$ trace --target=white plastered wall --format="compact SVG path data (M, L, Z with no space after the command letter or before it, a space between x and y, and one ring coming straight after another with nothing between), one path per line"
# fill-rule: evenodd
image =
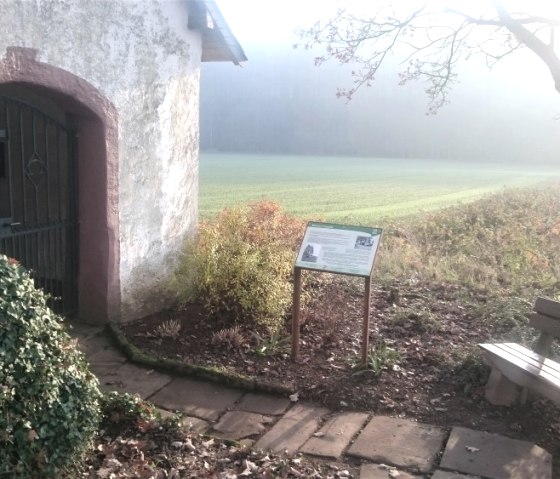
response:
M100 91L115 107L118 114L120 257L121 319L125 321L160 309L166 305L165 287L185 238L196 229L198 185L199 83L201 48L199 33L188 30L187 2L176 0L0 0L0 56L9 47L26 47L38 50L37 60L63 69L85 80Z

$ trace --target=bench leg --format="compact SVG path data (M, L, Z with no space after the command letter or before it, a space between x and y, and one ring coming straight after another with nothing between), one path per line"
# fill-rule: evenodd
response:
M519 400L520 390L519 386L512 382L497 369L493 367L486 388L485 397L491 404L505 406L510 406L514 404Z
M529 396L529 392L528 388L524 387L521 390L521 392L519 402L522 405L526 405Z

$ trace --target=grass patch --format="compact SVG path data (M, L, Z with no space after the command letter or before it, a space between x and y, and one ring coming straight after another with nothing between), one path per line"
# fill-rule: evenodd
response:
M400 217L424 211L431 211L460 202L469 202L508 187L526 186L555 176L560 178L560 169L532 167L505 167L496 164L377 158L222 154L202 153L200 164L200 188L199 209L202 219L216 216L223 208L261 200L265 198L280 203L285 211L304 217L351 223L376 222L385 217Z

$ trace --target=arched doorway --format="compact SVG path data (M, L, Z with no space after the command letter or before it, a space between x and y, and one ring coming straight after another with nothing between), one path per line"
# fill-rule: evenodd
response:
M76 133L71 127L71 118L66 116L63 111L51 104L49 113L13 96L3 95L0 85L0 252L17 259L30 271L37 285L50 295L49 305L58 313L69 315L78 313L78 221L76 141ZM12 91L17 95L18 89L11 87L6 93ZM21 96L26 96L23 89L19 89Z
M80 321L98 325L120 317L118 176L118 134L116 109L98 90L86 81L61 68L36 61L36 50L11 46L0 61L0 94L4 107L0 114L11 118L0 123L0 148L4 157L4 179L0 189L7 191L9 207L2 206L1 215L2 241L0 250L12 248L13 255L34 270L38 282L48 288L53 288L52 294L63 298L57 309L76 312ZM55 165L62 170L59 178L53 173ZM0 198L5 206L5 193L0 192ZM13 121L14 115L22 118L19 123ZM59 153L53 149L56 143Z

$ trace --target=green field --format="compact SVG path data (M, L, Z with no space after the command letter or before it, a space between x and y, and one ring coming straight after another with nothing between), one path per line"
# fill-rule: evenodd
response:
M201 218L212 217L223 208L268 198L279 203L289 212L311 219L363 222L372 221L385 217L398 217L478 199L483 195L501 190L505 187L525 186L549 179L560 178L560 168L425 160L371 158L217 154L202 153L200 161L200 185L199 208Z

